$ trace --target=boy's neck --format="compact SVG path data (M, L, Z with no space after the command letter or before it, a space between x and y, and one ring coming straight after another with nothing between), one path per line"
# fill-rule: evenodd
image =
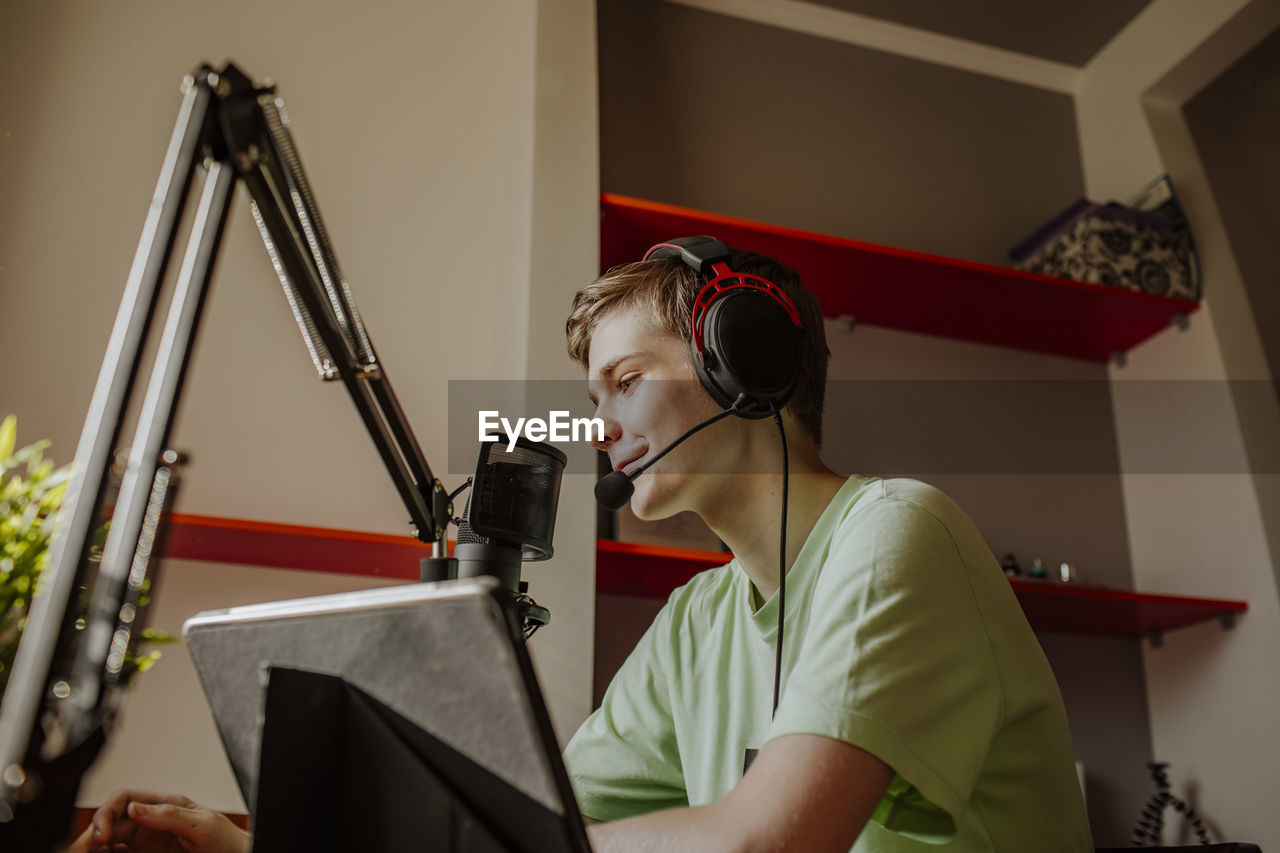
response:
M760 602L766 601L777 590L779 579L779 532L781 517L782 475L778 473L771 475L745 475L732 485L733 495L725 495L715 509L701 513L711 528L728 546L758 592ZM813 527L847 478L836 474L821 463L815 452L794 454L790 460L786 566L788 573Z

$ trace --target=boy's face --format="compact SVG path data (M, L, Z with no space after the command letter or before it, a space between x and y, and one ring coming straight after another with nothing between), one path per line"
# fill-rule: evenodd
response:
M612 469L630 472L651 459L690 427L720 411L695 376L687 343L654 328L642 314L629 309L608 314L593 332L588 360L588 391L597 406L596 415L605 421L605 440L594 445L608 454ZM710 497L719 477L705 477L697 472L724 471L731 456L733 426L729 418L695 435L634 481L635 491L631 499L632 510L642 519L664 518L686 509L699 510L701 502Z

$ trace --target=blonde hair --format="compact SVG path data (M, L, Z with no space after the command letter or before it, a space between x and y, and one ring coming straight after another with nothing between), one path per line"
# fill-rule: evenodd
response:
M635 310L651 321L656 331L672 335L688 345L692 337L691 322L693 304L704 282L696 272L678 257L633 263L613 268L576 293L566 325L568 354L583 370L587 370L592 336L605 317L618 310ZM729 265L733 271L759 276L774 282L791 298L800 314L806 331L800 342L800 373L796 389L787 406L820 448L822 437L822 421L829 351L825 339L821 309L815 297L805 289L797 273L774 259L757 253L734 250Z

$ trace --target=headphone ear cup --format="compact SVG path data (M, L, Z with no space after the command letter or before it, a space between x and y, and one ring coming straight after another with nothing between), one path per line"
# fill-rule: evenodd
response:
M767 294L748 289L737 289L718 296L708 308L703 321L704 352L693 352L695 369L704 387L716 402L727 408L742 394L747 394L748 406L737 414L754 420L771 415L770 403L780 409L793 393L799 374L799 334L783 307Z

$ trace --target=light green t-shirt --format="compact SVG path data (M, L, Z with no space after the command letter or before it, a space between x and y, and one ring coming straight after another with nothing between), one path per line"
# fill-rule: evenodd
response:
M583 724L566 749L565 759L582 813L600 820L612 820L672 807L712 803L730 792L743 775L745 752L784 734L807 733L828 736L862 747L892 767L896 775L853 851L1009 851L1013 853L1081 853L1094 850L1073 762L1065 710L1051 670L998 564L968 517L942 492L918 481L851 478L842 486L807 538L787 578L782 696L776 717L770 721L777 613L777 594L757 608L754 586L736 562L699 574L673 594L609 686L600 708Z

